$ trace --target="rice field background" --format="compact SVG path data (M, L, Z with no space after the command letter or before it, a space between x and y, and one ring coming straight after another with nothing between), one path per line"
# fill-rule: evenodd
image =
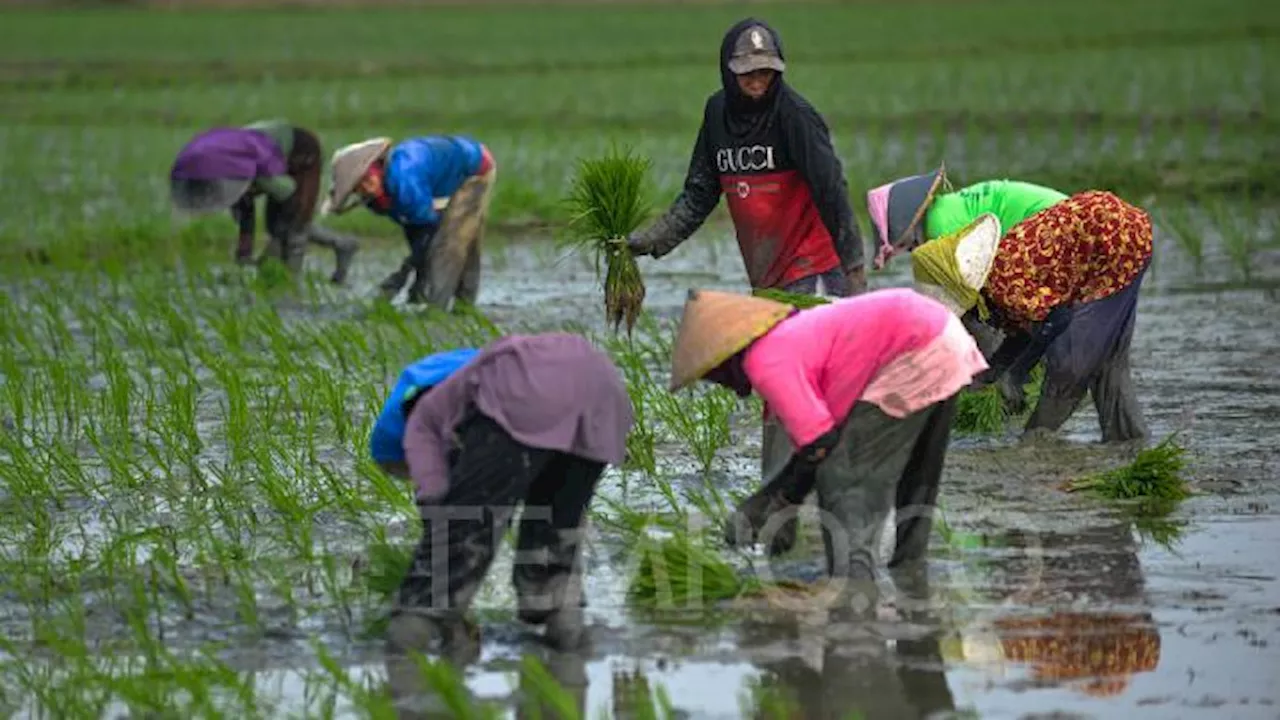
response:
M1280 281L1279 5L1243 0L845 3L317 8L65 7L0 11L0 477L0 717L397 717L379 665L386 602L418 533L409 491L364 459L367 433L400 367L423 354L512 332L558 328L586 333L608 348L624 371L638 417L626 467L609 471L596 504L589 594L599 640L584 657L546 655L520 636L500 563L481 602L486 652L464 678L435 667L437 686L509 709L531 701L589 716L800 717L1020 716L1057 710L1088 715L1273 717L1280 595L1274 572L1276 453L1264 440L1280 431L1275 291ZM864 190L945 160L955 184L1006 176L1071 190L1109 188L1152 211L1158 231L1154 272L1143 289L1134 367L1153 433L1180 433L1196 493L1153 527L1056 485L1125 464L1133 455L1096 447L1091 405L1076 414L1060 447L1017 447L1018 420L984 416L982 432L957 433L948 460L935 553L948 613L926 623L946 638L931 645L892 624L893 652L857 633L824 639L812 612L763 610L743 597L689 620L626 600L654 526L688 541L687 522L717 517L756 482L759 405L718 392L665 393L672 327L688 286L747 289L724 211L668 259L639 262L648 293L631 341L608 331L591 261L560 250L575 163L621 142L648 158L660 207L678 192L706 95L718 88L717 52L723 30L745 13L768 19L781 33L793 83L826 117L865 233ZM488 143L500 167L477 313L449 317L372 299L375 283L398 263L404 246L393 224L356 212L331 224L365 239L349 289L326 285L333 256L313 249L304 284L231 265L235 227L226 217L180 225L166 206L167 170L181 143L203 127L279 116L318 131L326 150L370 136L461 131ZM991 619L1001 613L1036 616L1070 605L1121 614L1107 656L1124 657L1135 627L1162 638L1158 665L1063 670L1069 658L1016 649ZM803 540L782 575L811 576L822 544ZM870 278L873 288L907 283L901 264ZM760 561L709 548L745 575ZM1087 646L1059 633L1056 647Z

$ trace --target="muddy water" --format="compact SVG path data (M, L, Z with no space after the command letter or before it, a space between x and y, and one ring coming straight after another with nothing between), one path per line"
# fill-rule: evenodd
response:
M683 717L741 717L748 686L763 682L799 700L799 717L843 717L855 710L869 717L1080 715L1098 717L1280 717L1280 573L1273 558L1280 541L1280 483L1276 476L1280 430L1280 377L1272 360L1280 342L1280 315L1274 298L1275 262L1261 263L1255 286L1209 292L1198 288L1226 278L1222 253L1211 248L1199 277L1166 238L1159 239L1160 257L1143 289L1134 354L1136 383L1155 437L1178 431L1193 453L1192 476L1201 494L1186 502L1172 519L1183 526L1175 546L1164 546L1096 503L1056 489L1065 479L1127 461L1129 449L1096 446L1097 424L1090 405L1082 406L1058 438L1019 445L1016 436L954 439L941 497L953 539L935 538L928 607L907 603L882 610L878 621L851 626L812 606L736 608L703 624L634 617L622 603L628 558L602 538L589 556L588 609L594 632L592 647L578 655L549 657L553 671L582 690L582 708L591 715L619 703L620 673L639 672L653 688L662 684ZM479 300L487 315L512 331L600 325L603 310L592 269L580 260L560 258L543 243L515 244L491 254ZM745 290L737 250L722 230L719 242L703 238L660 262L645 261L646 309L660 318L676 319L689 286ZM505 566L496 569L483 605L493 610L483 657L470 668L469 687L478 697L509 700L518 680L510 664L535 645L510 618ZM723 482L748 488L759 445L748 431L736 450L722 451ZM821 549L816 548L789 571L815 577ZM906 284L901 263L873 280L873 287ZM382 266L369 258L356 282L371 286ZM280 670L281 688L301 679ZM603 492L619 493L615 474Z
M1280 717L1280 692L1271 689L1280 672L1280 581L1273 557L1280 540L1277 436L1280 432L1280 378L1272 361L1280 336L1280 316L1271 290L1245 287L1208 292L1204 286L1232 279L1224 254L1210 246L1204 275L1199 275L1166 242L1142 295L1134 359L1137 386L1156 438L1178 430L1194 454L1192 477L1203 494L1186 502L1173 519L1187 525L1172 550L1152 541L1127 520L1056 487L1061 481L1126 461L1126 449L1095 446L1096 420L1085 405L1056 439L1020 445L1015 435L953 439L941 500L952 536L934 538L928 604L894 598L888 577L881 580L890 601L873 622L842 622L813 601L739 603L711 616L637 616L623 602L628 574L638 559L601 527L594 533L587 559L591 645L579 654L549 654L512 619L509 554L502 554L477 604L485 639L482 656L468 668L468 686L476 697L510 703L517 688L516 664L523 653L538 653L591 717L606 709L625 715L624 686L663 687L681 716L695 718L742 717L749 688L765 684L799 703L797 717L911 717L938 716L1020 717L1058 713L1098 717ZM479 302L490 319L510 331L576 327L601 330L603 307L592 267L536 239L489 252ZM323 679L311 662L307 634L318 635L355 678L382 679L381 642L350 635L338 618L316 612L301 627L264 607L268 636L241 648L228 660L243 670L257 670L258 691L286 712L301 709ZM666 259L642 263L648 286L646 309L661 320L677 320L688 287L744 290L741 261L725 230L714 230ZM713 479L724 487L751 488L760 446L753 427L738 428L736 447L720 452ZM335 313L361 313L360 301L399 259L398 250L370 248L360 258L351 291L338 291ZM212 599L209 617L172 625L167 643L173 650L228 636L234 599ZM601 493L638 508L654 498L643 479L610 470ZM790 577L817 578L821 551L810 529L803 552L775 570ZM679 488L694 489L701 481L689 460L662 449L661 465ZM872 286L907 284L901 261ZM391 526L388 533L408 545L416 540L416 527ZM1260 263L1259 286L1274 287L1277 266ZM327 538L359 554L368 537ZM315 320L313 308L288 308L289 319ZM331 258L317 252L307 262L324 272Z

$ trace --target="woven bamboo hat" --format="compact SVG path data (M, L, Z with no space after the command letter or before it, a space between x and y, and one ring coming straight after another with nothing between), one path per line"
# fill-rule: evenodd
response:
M377 137L342 147L334 152L331 162L332 184L329 196L325 200L321 209L321 214L340 214L349 209L348 201L364 175L375 162L386 153L391 144L391 139L386 137Z
M688 295L672 352L672 364L669 390L674 392L699 379L766 333L797 309L792 305L756 296L709 290L690 290Z
M977 303L979 293L985 285L995 259L1002 235L999 219L994 214L984 213L967 226L952 236L932 240L917 248L912 254L916 291L937 300L945 305L958 316L963 315ZM951 277L949 285L928 281L922 271L924 260L935 252L954 253L954 268L956 275Z

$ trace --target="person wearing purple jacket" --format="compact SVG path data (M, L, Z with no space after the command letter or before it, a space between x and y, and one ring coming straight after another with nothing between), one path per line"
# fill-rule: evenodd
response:
M322 149L316 134L281 120L267 120L240 127L216 127L197 134L179 152L170 170L170 199L177 209L194 214L229 210L240 227L236 262L249 263L253 252L256 225L255 202L259 195L266 195L266 227L271 241L257 263L276 256L293 272L301 272L307 242L330 248L335 252L335 270L330 280L343 284L358 246L355 239L323 228L313 223L321 183Z
M576 647L583 637L580 532L605 465L621 465L634 414L623 379L609 357L581 336L569 332L510 336L494 341L441 382L421 394L407 416L403 442L406 462L423 524L423 535L394 604L387 642L389 668L409 652L428 652L437 640L450 655L475 644L476 630L464 617L495 556L498 541L512 521L517 503L523 503L513 578L521 621L544 626L547 643L562 650Z

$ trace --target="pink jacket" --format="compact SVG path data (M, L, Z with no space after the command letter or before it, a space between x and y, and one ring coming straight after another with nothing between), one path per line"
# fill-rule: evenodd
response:
M944 305L908 288L894 288L870 292L809 309L789 317L752 344L745 353L743 368L751 383L782 424L795 448L804 447L843 422L859 399L874 403L892 417L903 417L955 394L988 367L975 343L960 321Z

